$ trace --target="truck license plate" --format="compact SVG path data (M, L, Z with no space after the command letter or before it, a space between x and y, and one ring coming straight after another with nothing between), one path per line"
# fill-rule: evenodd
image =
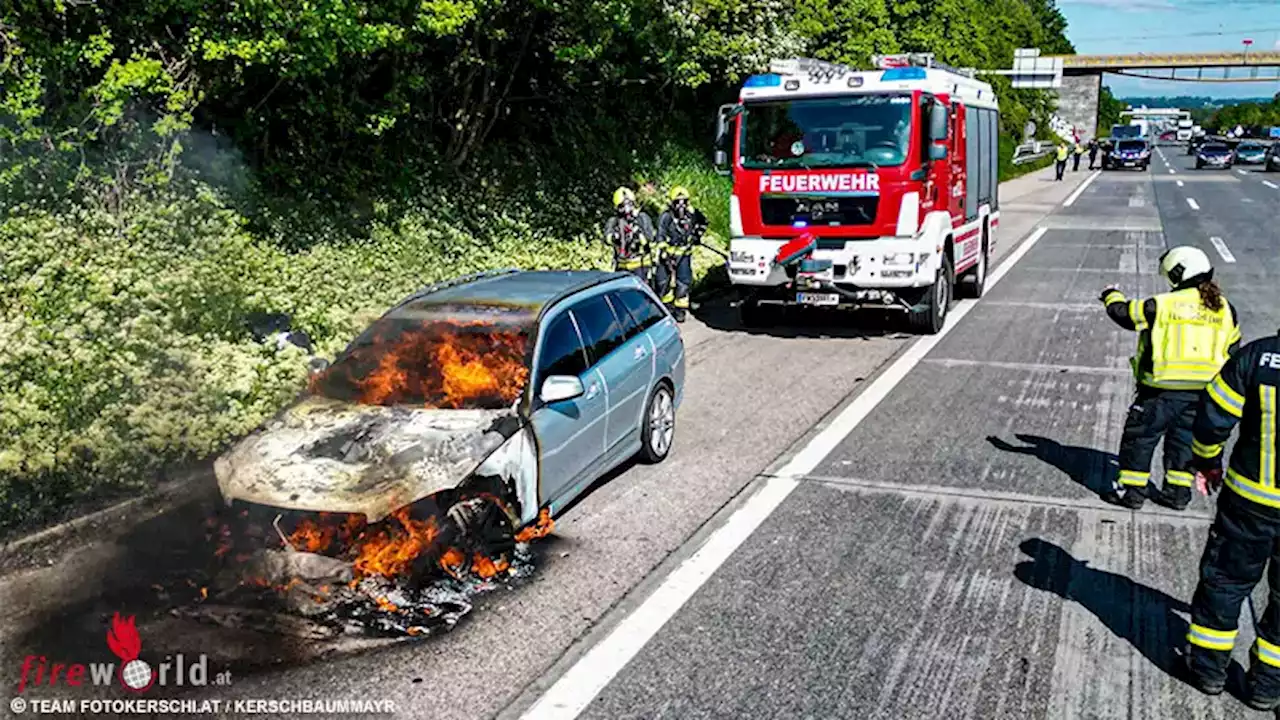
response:
M834 293L797 293L797 302L802 304L819 305L839 305L839 295Z

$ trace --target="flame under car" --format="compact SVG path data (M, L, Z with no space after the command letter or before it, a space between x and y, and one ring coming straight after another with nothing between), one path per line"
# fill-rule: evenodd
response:
M430 568L488 576L507 569L505 554L486 552L548 532L553 518L601 476L632 457L659 463L670 452L684 381L684 349L677 325L649 288L629 274L603 272L504 271L468 277L423 290L384 314L313 378L303 396L214 462L219 488L226 504L269 520L273 530L261 534L265 545L344 559L356 576L410 577Z

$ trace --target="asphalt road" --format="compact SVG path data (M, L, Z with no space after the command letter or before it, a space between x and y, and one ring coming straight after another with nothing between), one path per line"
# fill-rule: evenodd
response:
M1115 470L1114 456L1133 385L1125 367L1135 338L1108 322L1096 300L1102 287L1115 283L1133 297L1161 290L1155 264L1166 245L1195 244L1214 257L1226 295L1239 307L1246 342L1280 328L1280 261L1274 227L1280 215L1280 185L1262 173L1195 171L1191 159L1171 148L1158 154L1149 172L1105 172L1074 202L1038 223L1046 231L1005 277L869 411L720 565L700 568L692 596L662 625L660 608L642 601L615 614L593 639L610 648L639 649L615 675L606 654L581 647L507 710L514 718L538 699L591 701L578 713L570 703L536 717L633 718L1229 718L1259 716L1231 697L1206 698L1171 675L1176 652L1184 643L1190 598L1212 508L1202 497L1181 514L1151 505L1135 513L1106 505L1096 496ZM1245 663L1253 618L1246 604L1235 659ZM787 478L761 476L749 491L764 496ZM734 530L737 517L727 513L709 547Z
M833 411L858 394L876 372L916 340L877 316L815 316L789 327L747 331L736 327L723 300L703 306L683 329L688 352L688 382L673 453L663 465L629 467L600 485L559 521L554 536L539 544L540 568L532 582L489 595L453 632L423 641L369 644L366 652L319 656L314 644L258 636L164 617L147 585L160 571L177 578L195 553L182 539L195 534L210 498L193 496L187 503L118 522L120 527L89 544L56 543L38 563L0 576L0 656L13 669L30 653L77 662L114 661L102 638L103 621L116 611L139 614L144 653L209 653L213 670L232 669L233 685L208 691L165 689L172 697L385 699L393 701L402 717L484 718L511 711L564 661L663 576L722 511L732 506L767 467L820 428ZM1002 222L995 249L996 262L1090 175L1082 170L1058 184L1045 171L1002 185ZM882 448L868 447L879 465L887 458L914 460L945 452L943 444L915 441L905 458L900 444L915 422L927 422L932 409L919 418L895 417L877 435ZM829 552L830 539L871 532L855 516L836 523L817 517L808 532L836 534L810 548L817 553ZM794 556L783 567L755 566L749 573L795 572L806 563ZM1003 324L1019 310L991 303L988 323ZM63 697L69 689L39 687L31 697ZM685 692L678 683L653 695L679 697ZM818 600L826 591L815 585L803 593ZM796 596L775 609L802 609ZM251 659L258 668L243 673L240 666ZM641 703L633 711L643 716L653 709ZM1007 342L1021 345L1013 326ZM1001 290L1010 290L1018 282L1012 275ZM971 377L991 371L966 370ZM1066 280L1060 271L1045 276Z

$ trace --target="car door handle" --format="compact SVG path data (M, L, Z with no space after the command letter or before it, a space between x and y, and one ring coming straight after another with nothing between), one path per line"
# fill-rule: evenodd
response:
M585 399L592 399L598 395L599 391L599 387L597 383L592 383L589 387L585 395Z
M646 357L648 353L646 348L642 346L637 346L634 351L634 357L637 361Z

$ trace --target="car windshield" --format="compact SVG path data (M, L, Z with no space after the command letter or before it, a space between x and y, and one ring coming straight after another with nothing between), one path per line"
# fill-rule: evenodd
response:
M490 305L444 304L421 300L405 304L379 319L358 337L336 358L332 366L312 378L309 389L311 393L340 401L371 405L455 409L498 409L511 406L522 393L528 378L529 342L537 317L531 308Z
M910 140L912 99L908 94L882 94L835 98L749 103L744 112L742 147L742 166L749 168L819 168L869 166L898 166L906 160Z
M1229 151L1227 146L1219 144L1207 144L1203 146L1203 152L1210 153L1225 153Z
M1122 152L1138 152L1145 149L1145 143L1138 141L1122 141L1118 143L1117 149Z
M1264 149L1261 146L1253 144L1241 144L1238 149L1242 151L1260 151Z

